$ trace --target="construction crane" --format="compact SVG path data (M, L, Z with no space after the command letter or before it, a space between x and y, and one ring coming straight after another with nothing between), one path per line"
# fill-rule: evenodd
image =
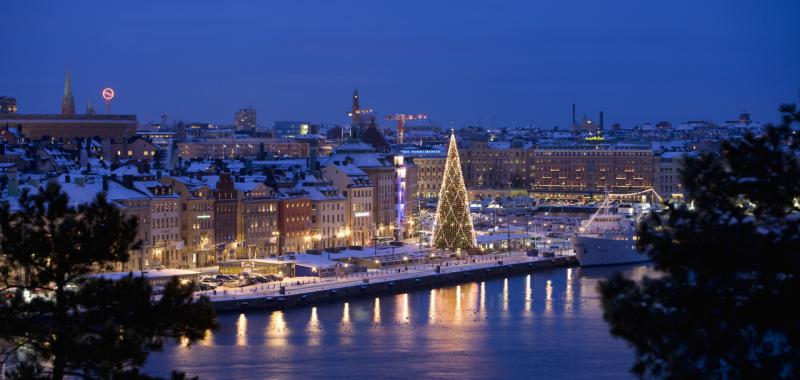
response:
M392 120L397 121L397 143L402 145L403 141L404 125L406 121L427 119L428 118L427 114L392 114L385 117L386 120Z

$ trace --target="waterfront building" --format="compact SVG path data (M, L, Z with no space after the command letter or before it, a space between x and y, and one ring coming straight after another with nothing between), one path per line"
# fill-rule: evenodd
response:
M501 141L488 141L482 136L469 142L469 147L461 150L461 162L466 183L469 188L512 188L524 187L527 183L526 166L527 146L519 142Z
M109 200L113 201L121 210L126 217L135 217L138 223L137 234L137 240L141 242L139 249L129 251L130 256L128 261L124 263L120 263L117 269L128 271L141 271L149 268L153 262L150 258L151 250L153 243L150 238L151 231L152 213L150 198L146 194L124 186L116 181L111 181L108 176L103 176L101 184L101 191L107 192ZM75 190L88 193L92 193L87 188L93 185L89 183L84 188ZM61 187L67 192L67 188Z
M185 246L185 251L188 258L188 267L202 267L214 265L217 261L215 246L215 227L214 208L215 202L211 190L206 183L196 179L185 177L163 177L158 181L169 186L180 196L180 234Z
M233 179L230 173L223 173L219 175L213 191L214 199L214 241L218 252L221 252L222 260L234 258L241 239L238 239L239 223L239 201L238 193L234 187Z
M352 245L363 246L369 244L374 234L372 218L374 187L367 173L356 166L351 162L329 161L323 168L323 176L330 181L345 198L344 231L338 231L340 239L344 239L346 245Z
M289 190L278 193L278 219L279 239L278 254L295 253L299 253L311 248L311 242L310 229L311 201L307 194L301 191Z
M533 150L529 164L530 168L531 189L533 193L542 198L577 199L583 197L602 196L605 192L618 193L630 193L650 189L653 185L654 158L652 150L649 146L628 145L583 145L585 146L540 147Z
M359 141L350 141L337 148L336 152L329 158L328 162L340 162L346 165L353 164L368 175L370 183L374 186L372 206L372 219L377 239L396 239L399 228L396 224L398 199L396 194L398 185L393 161L386 155L378 152L371 146Z
M655 158L654 179L654 189L660 196L666 199L675 199L679 200L684 198L685 190L681 184L680 171L682 167L682 160L693 153L689 152L663 152Z
M278 221L278 201L275 197L271 188L262 182L250 181L238 181L233 184L241 193L239 210L241 210L242 228L242 248L238 258L261 258L278 254L278 238L279 234Z
M170 268L184 268L189 267L190 261L184 254L184 245L180 235L180 197L172 192L172 187L155 181L132 181L127 177L122 180L132 188L144 194L149 198L150 214L150 251L148 256L149 260L145 263L145 267L157 267L161 265Z
M322 249L336 247L346 244L344 237L346 222L345 214L346 208L346 198L331 181L320 180L312 176L307 176L301 182L298 188L307 193L311 201L311 226L310 235L313 249Z

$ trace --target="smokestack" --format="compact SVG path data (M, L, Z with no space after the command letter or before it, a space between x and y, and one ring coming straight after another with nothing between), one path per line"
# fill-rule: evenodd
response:
M572 103L572 124L573 126L576 125L576 107L575 103Z
M604 112L602 111L600 111L599 116L599 129L604 129Z

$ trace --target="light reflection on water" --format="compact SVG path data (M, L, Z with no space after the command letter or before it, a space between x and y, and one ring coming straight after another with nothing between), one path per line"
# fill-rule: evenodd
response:
M627 371L632 362L632 354L623 342L611 338L603 320L596 288L598 281L619 270L634 279L653 274L646 265L608 268L568 268L400 294L338 302L280 311L220 315L220 330L209 334L196 345L168 345L162 353L153 354L145 370L155 375L167 376L172 368L206 379L225 378L247 379L276 378L531 378L629 378Z

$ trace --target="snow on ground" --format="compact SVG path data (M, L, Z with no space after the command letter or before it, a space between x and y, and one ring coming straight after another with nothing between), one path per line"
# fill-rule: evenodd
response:
M218 287L215 291L196 292L196 296L206 295L214 302L241 299L248 299L269 296L277 297L282 296L279 292L280 286L286 286L286 295L294 295L326 290L340 289L364 284L364 279L369 279L370 284L380 283L411 278L436 275L435 266L440 265L442 273L449 273L500 266L497 261L502 261L504 265L548 260L551 258L537 257L529 257L523 252L512 252L502 254L477 256L462 260L450 260L435 264L416 264L405 266L400 266L362 273L350 274L344 277L332 278L302 277L288 278L283 281L258 284L239 288ZM563 255L570 256L574 254ZM472 262L473 258L476 262Z

